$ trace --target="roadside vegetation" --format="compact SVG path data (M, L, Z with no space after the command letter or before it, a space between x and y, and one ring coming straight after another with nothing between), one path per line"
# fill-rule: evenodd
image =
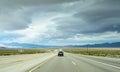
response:
M4 56L7 55L11 55L24 54L31 54L40 53L44 53L48 52L44 49L10 49L6 50L0 50L0 54L1 56L4 55Z
M65 52L79 54L87 55L98 56L103 56L106 57L104 56L111 57L115 57L120 58L120 48L80 48L78 49L64 49Z

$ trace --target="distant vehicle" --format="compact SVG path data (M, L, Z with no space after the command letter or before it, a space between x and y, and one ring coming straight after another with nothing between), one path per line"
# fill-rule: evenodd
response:
M58 56L64 56L64 55L63 51L59 51L58 54Z

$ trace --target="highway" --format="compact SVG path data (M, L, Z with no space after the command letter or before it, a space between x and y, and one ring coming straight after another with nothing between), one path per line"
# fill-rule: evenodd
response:
M42 64L38 66L33 70L31 71L30 69L29 72L120 72L120 59L112 58L105 57L89 56L84 55L76 54L65 53L65 56L63 57L58 57L57 55L53 58L49 60L43 64Z

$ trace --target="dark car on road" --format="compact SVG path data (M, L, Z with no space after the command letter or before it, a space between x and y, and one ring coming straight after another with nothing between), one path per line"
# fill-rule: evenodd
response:
M59 51L58 54L58 56L64 56L64 55L63 51Z

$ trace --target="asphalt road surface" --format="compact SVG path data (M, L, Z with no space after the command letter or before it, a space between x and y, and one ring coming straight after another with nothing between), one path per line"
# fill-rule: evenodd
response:
M34 70L32 71L28 71L31 72L120 72L120 59L110 58L105 57L89 56L81 55L77 54L73 54L65 53L65 56L64 57L60 57L56 56L43 64L38 67Z

